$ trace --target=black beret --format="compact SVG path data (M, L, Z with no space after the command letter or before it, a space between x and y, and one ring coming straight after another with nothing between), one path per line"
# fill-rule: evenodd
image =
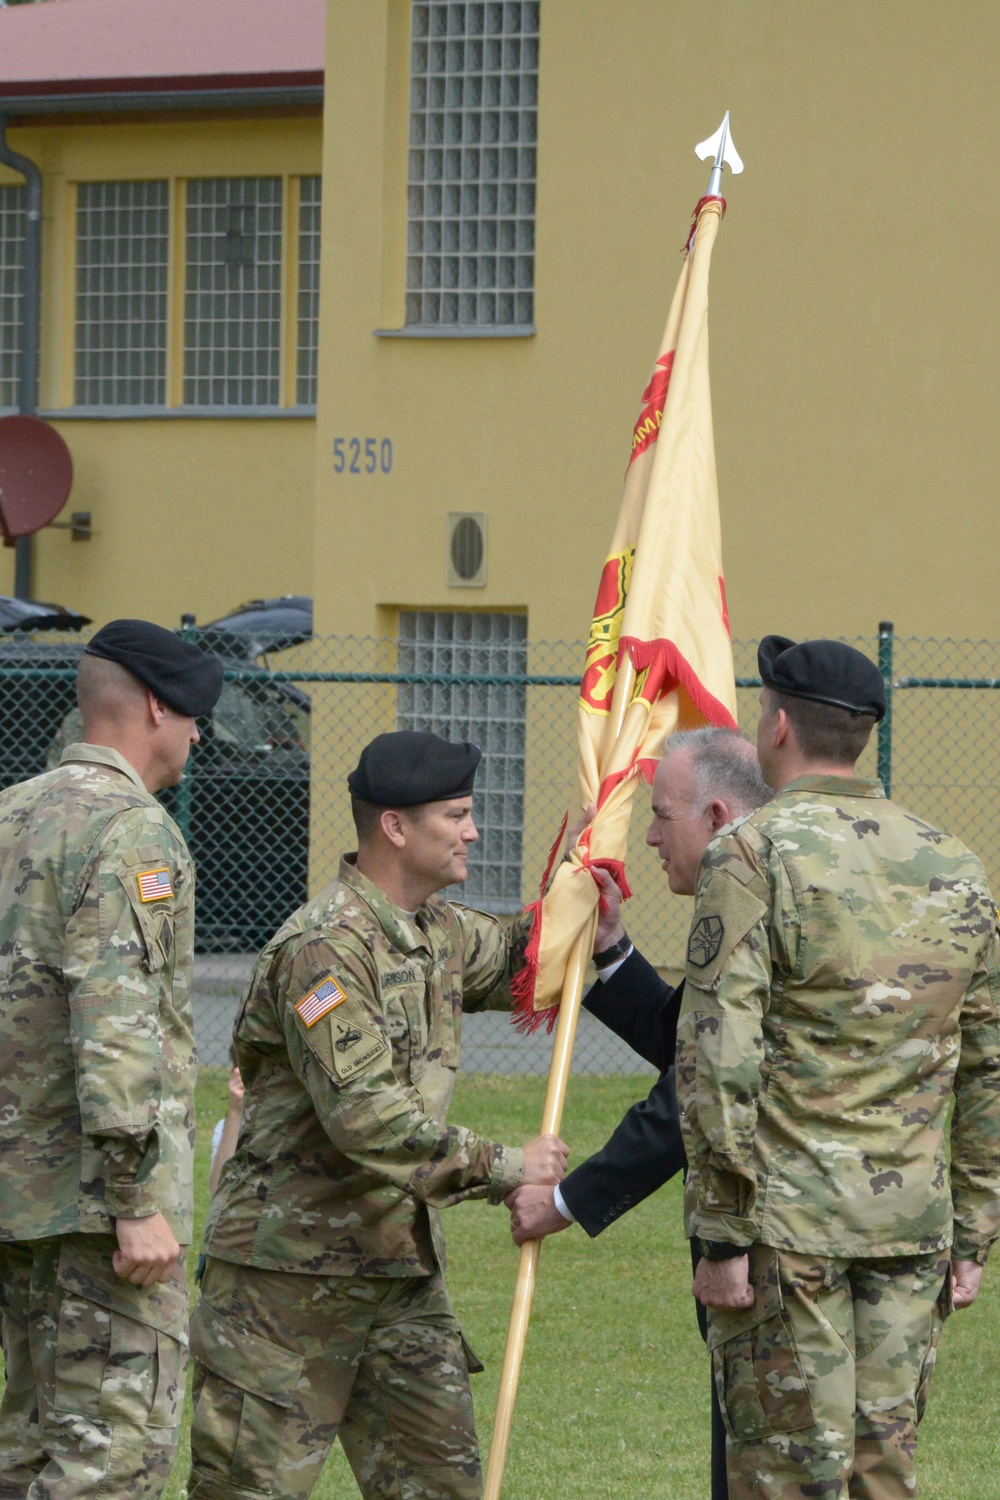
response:
M223 686L223 666L219 658L184 640L174 633L151 622L135 619L119 619L104 625L85 646L85 653L115 662L127 669L169 707L184 716L197 717L209 714L218 700Z
M377 736L362 752L357 767L347 778L350 791L357 798L381 807L402 808L471 795L475 776L481 757L480 748L470 743L454 744L432 733L411 731L398 731Z
M842 642L824 639L796 643L779 635L769 635L761 640L758 650L758 667L764 685L781 693L846 709L855 714L873 714L878 722L884 717L886 710L885 686L879 670L865 654Z

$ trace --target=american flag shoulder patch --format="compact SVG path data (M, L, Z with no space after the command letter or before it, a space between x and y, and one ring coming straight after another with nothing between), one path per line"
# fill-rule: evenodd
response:
M143 903L153 902L172 897L174 893L170 871L169 867L158 867L151 870L139 872L137 878L140 898Z
M295 1009L307 1028L311 1028L317 1021L347 998L332 977L329 975L296 1003Z

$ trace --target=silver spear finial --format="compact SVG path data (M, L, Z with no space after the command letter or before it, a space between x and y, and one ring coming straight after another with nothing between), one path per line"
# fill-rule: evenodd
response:
M728 165L734 175L740 174L745 167L731 139L729 128L730 115L728 109L719 128L712 136L695 146L695 154L703 161L714 154L714 164L709 180L706 196L719 196L720 192L723 168Z

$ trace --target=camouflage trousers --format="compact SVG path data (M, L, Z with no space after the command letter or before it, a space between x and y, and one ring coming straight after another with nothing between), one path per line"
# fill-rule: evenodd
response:
M110 1259L118 1244L114 1236L77 1234L30 1242L0 1244L0 1306L6 1385L0 1405L0 1500L72 1500L89 1495L129 1495L130 1500L155 1500L165 1485L177 1446L185 1387L187 1295L182 1264L171 1283L144 1290L117 1278Z
M209 1258L201 1298L191 1318L191 1337L195 1366L190 1500L224 1500L255 1496L300 1500L309 1495L338 1434L365 1500L480 1500L481 1473L468 1376L471 1359L440 1275L406 1278L364 1278L271 1272Z
M731 1500L845 1500L912 1500L917 1490L914 1467L918 1422L922 1416L942 1325L950 1307L951 1283L948 1257L940 1252L897 1259L848 1260L820 1258L757 1246L750 1248L750 1274L756 1298L753 1308L739 1312L709 1311L709 1342L728 1435L727 1456Z

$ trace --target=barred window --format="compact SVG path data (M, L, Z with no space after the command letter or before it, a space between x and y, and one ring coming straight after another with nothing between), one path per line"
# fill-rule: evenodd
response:
M166 181L82 183L77 191L76 261L75 400L79 405L162 405L165 399L169 217L169 193Z
M282 181L277 178L196 179L187 183L184 403L196 406L278 406L280 397L282 206Z
M412 29L406 316L407 325L531 325L533 312L539 0L487 0L483 3L452 3L448 0L412 0Z
M18 388L22 334L22 292L25 221L25 189L20 185L0 185L0 409L16 407L18 403Z
M396 720L400 729L427 730L452 741L471 741L481 746L483 757L476 781L474 813L481 837L470 852L468 880L445 893L455 899L496 913L520 910L524 796L526 691L523 684L490 684L479 681L454 685L423 683L399 685ZM403 611L399 623L399 672L469 677L524 676L527 670L526 619L523 615L492 613Z
M315 405L317 398L317 354L318 348L321 179L318 175L300 178L298 312L298 342L296 400L300 405Z

